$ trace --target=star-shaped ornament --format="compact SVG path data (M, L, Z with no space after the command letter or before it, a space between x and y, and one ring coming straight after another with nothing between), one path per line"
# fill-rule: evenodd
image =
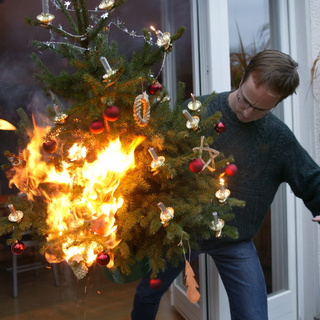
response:
M199 151L199 158L204 162L203 171L206 167L207 168L212 172L215 171L215 167L214 158L218 156L220 153L220 152L214 149L209 147L208 143L205 141L205 137L203 135L201 138L201 142L200 147L197 147L193 148L193 150L194 152ZM202 155L203 151L207 151L208 152L210 157L208 161L206 162L202 159ZM210 165L208 164L213 163Z

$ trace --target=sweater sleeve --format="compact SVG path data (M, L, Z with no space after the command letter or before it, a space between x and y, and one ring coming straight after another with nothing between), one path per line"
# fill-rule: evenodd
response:
M313 216L320 215L320 168L292 134L292 139L288 147L288 152L284 152L283 169L284 181L288 183L295 195L303 200L307 208L312 212Z

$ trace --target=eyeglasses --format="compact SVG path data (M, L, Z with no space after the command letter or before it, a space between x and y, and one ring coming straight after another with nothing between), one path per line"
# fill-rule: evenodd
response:
M242 90L240 85L237 95L237 100L240 105L246 109L248 108L252 108L254 113L257 115L261 116L265 116L271 113L269 112L274 109L265 110L257 107L252 106L248 101L247 102L243 96ZM239 92L241 93L241 97L240 98Z

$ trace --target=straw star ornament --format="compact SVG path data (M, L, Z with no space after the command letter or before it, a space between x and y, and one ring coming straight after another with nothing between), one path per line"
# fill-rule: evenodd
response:
M203 136L201 136L201 140L200 147L197 147L193 148L194 153L195 152L199 151L199 158L204 162L203 171L206 167L207 168L212 172L215 171L215 167L214 158L218 156L220 154L219 151L209 147L208 143L205 141L205 137ZM209 154L209 159L206 163L202 158L203 151L207 151ZM211 165L208 164L212 163L211 164Z

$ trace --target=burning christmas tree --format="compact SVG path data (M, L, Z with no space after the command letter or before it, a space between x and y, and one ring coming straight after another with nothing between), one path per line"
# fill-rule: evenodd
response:
M143 42L143 49L135 52L130 59L119 54L116 43L107 41L110 24L115 24L124 31L124 38L128 33L121 24L112 20L113 13L125 1L103 0L97 8L88 10L86 0L61 1L53 0L58 12L65 15L73 32L68 32L54 25L54 16L48 12L48 3L43 0L43 12L37 19L25 18L28 24L46 28L51 34L51 40L46 42L35 41L34 46L40 51L50 50L69 62L69 68L55 76L35 53L31 57L39 67L37 78L52 101L48 108L51 125L45 127L18 110L21 118L19 129L25 144L18 155L6 152L10 163L4 166L10 181L20 192L19 196L11 197L8 206L11 212L8 218L1 218L0 234L10 233L11 237L7 241L15 253L23 252L22 234L28 230L32 230L36 238L41 241L40 251L50 263L68 262L79 279L85 276L91 264L96 263L111 270L129 274L135 263L147 259L150 263L153 277L170 262L176 265L184 256L180 244L197 248L200 237L207 239L212 236L237 238L237 230L227 224L233 218L232 207L245 205L242 201L232 198L227 188L228 176L236 174L236 167L218 151L210 147L217 135L224 134L219 112L206 120L206 102L197 100L193 95L191 100L183 105L184 95L183 84L174 107L170 107L169 94L158 81L160 71L155 76L151 68L158 62L164 63L177 39L182 36L184 28L180 28L175 35L152 28L145 29L139 37ZM52 34L56 35L59 40L52 39Z

